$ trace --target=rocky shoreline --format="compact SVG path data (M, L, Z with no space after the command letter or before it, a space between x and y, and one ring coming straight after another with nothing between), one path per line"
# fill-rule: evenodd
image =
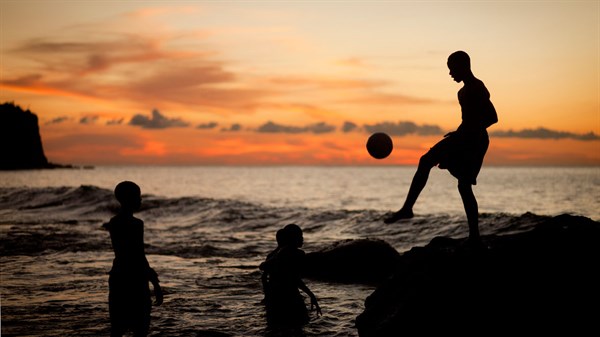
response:
M429 336L433 334L459 335L534 334L600 335L600 223L585 217L565 214L547 219L528 231L514 234L483 236L484 247L475 248L467 245L465 239L437 237L424 247L415 247L402 254L395 253L380 240L356 240L344 242L317 252L307 254L310 263L307 277L335 282L378 283L377 288L365 301L365 309L356 319L356 326L360 337Z

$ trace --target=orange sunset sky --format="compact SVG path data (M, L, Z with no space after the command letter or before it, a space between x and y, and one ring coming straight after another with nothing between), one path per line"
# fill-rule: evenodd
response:
M600 1L123 1L0 1L0 102L12 102L37 114L46 155L51 162L87 165L142 164L226 164L245 165L270 164L370 165L415 164L428 148L460 124L460 109L455 95L462 85L452 81L446 66L447 55L459 49L470 53L474 74L488 86L501 121L489 128L491 143L485 163L491 165L600 165ZM371 159L365 149L366 138L373 131L385 131L394 137L395 150L387 159Z

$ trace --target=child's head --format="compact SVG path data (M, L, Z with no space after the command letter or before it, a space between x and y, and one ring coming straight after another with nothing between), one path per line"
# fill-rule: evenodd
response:
M453 53L448 57L448 66L451 67L470 68L470 58L468 54L466 52L462 51L457 51Z
M129 181L122 181L115 187L114 194L116 198L123 208L132 211L138 210L141 205L141 191L139 186L133 182Z
M465 77L467 75L471 72L470 67L471 67L470 62L470 57L466 52L462 51L457 51L453 53L448 57L447 65L450 71L451 77L457 82L461 82Z
M278 244L278 246L283 246L286 244L285 239L286 241L285 234L285 233L283 229L279 229L276 233L276 240Z
M302 230L298 225L294 224L288 224L283 228L285 239L286 244L288 244L299 248L302 247L303 243L303 234Z

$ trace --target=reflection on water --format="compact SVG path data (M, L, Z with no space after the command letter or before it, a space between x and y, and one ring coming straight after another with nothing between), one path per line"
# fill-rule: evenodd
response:
M219 331L229 336L278 336L277 332L265 330L264 310L260 302L263 296L258 265L275 246L275 231L291 221L303 227L305 240L304 251L310 252L340 240L359 238L382 238L401 252L427 243L436 236L467 237L467 226L455 181L444 171L434 169L428 185L415 208L416 217L400 224L384 225L381 220L388 211L397 209L415 170L409 167L337 168L300 167L283 168L163 167L130 167L126 168L97 168L93 170L55 170L0 173L0 224L2 332L7 335L48 336L105 336L109 334L108 307L108 273L113 259L108 233L101 228L116 209L112 189L116 182L126 179L137 181L145 192L142 209L136 215L145 221L146 252L150 263L157 271L165 291L165 303L152 312L152 336L217 336ZM528 229L545 217L524 212L551 215L568 212L600 220L600 168L483 168L475 190L480 206L482 235L503 234ZM374 288L360 285L332 284L314 280L305 280L323 308L323 316L313 320L303 331L305 336L358 336L353 321L362 311L365 299Z

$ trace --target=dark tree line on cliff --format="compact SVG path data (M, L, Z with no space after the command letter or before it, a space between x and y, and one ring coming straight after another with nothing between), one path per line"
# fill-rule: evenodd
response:
M45 156L38 124L38 117L28 109L24 110L19 106L11 102L7 102L0 105L0 170L42 169L45 168L69 168L73 166L56 164L49 162Z

